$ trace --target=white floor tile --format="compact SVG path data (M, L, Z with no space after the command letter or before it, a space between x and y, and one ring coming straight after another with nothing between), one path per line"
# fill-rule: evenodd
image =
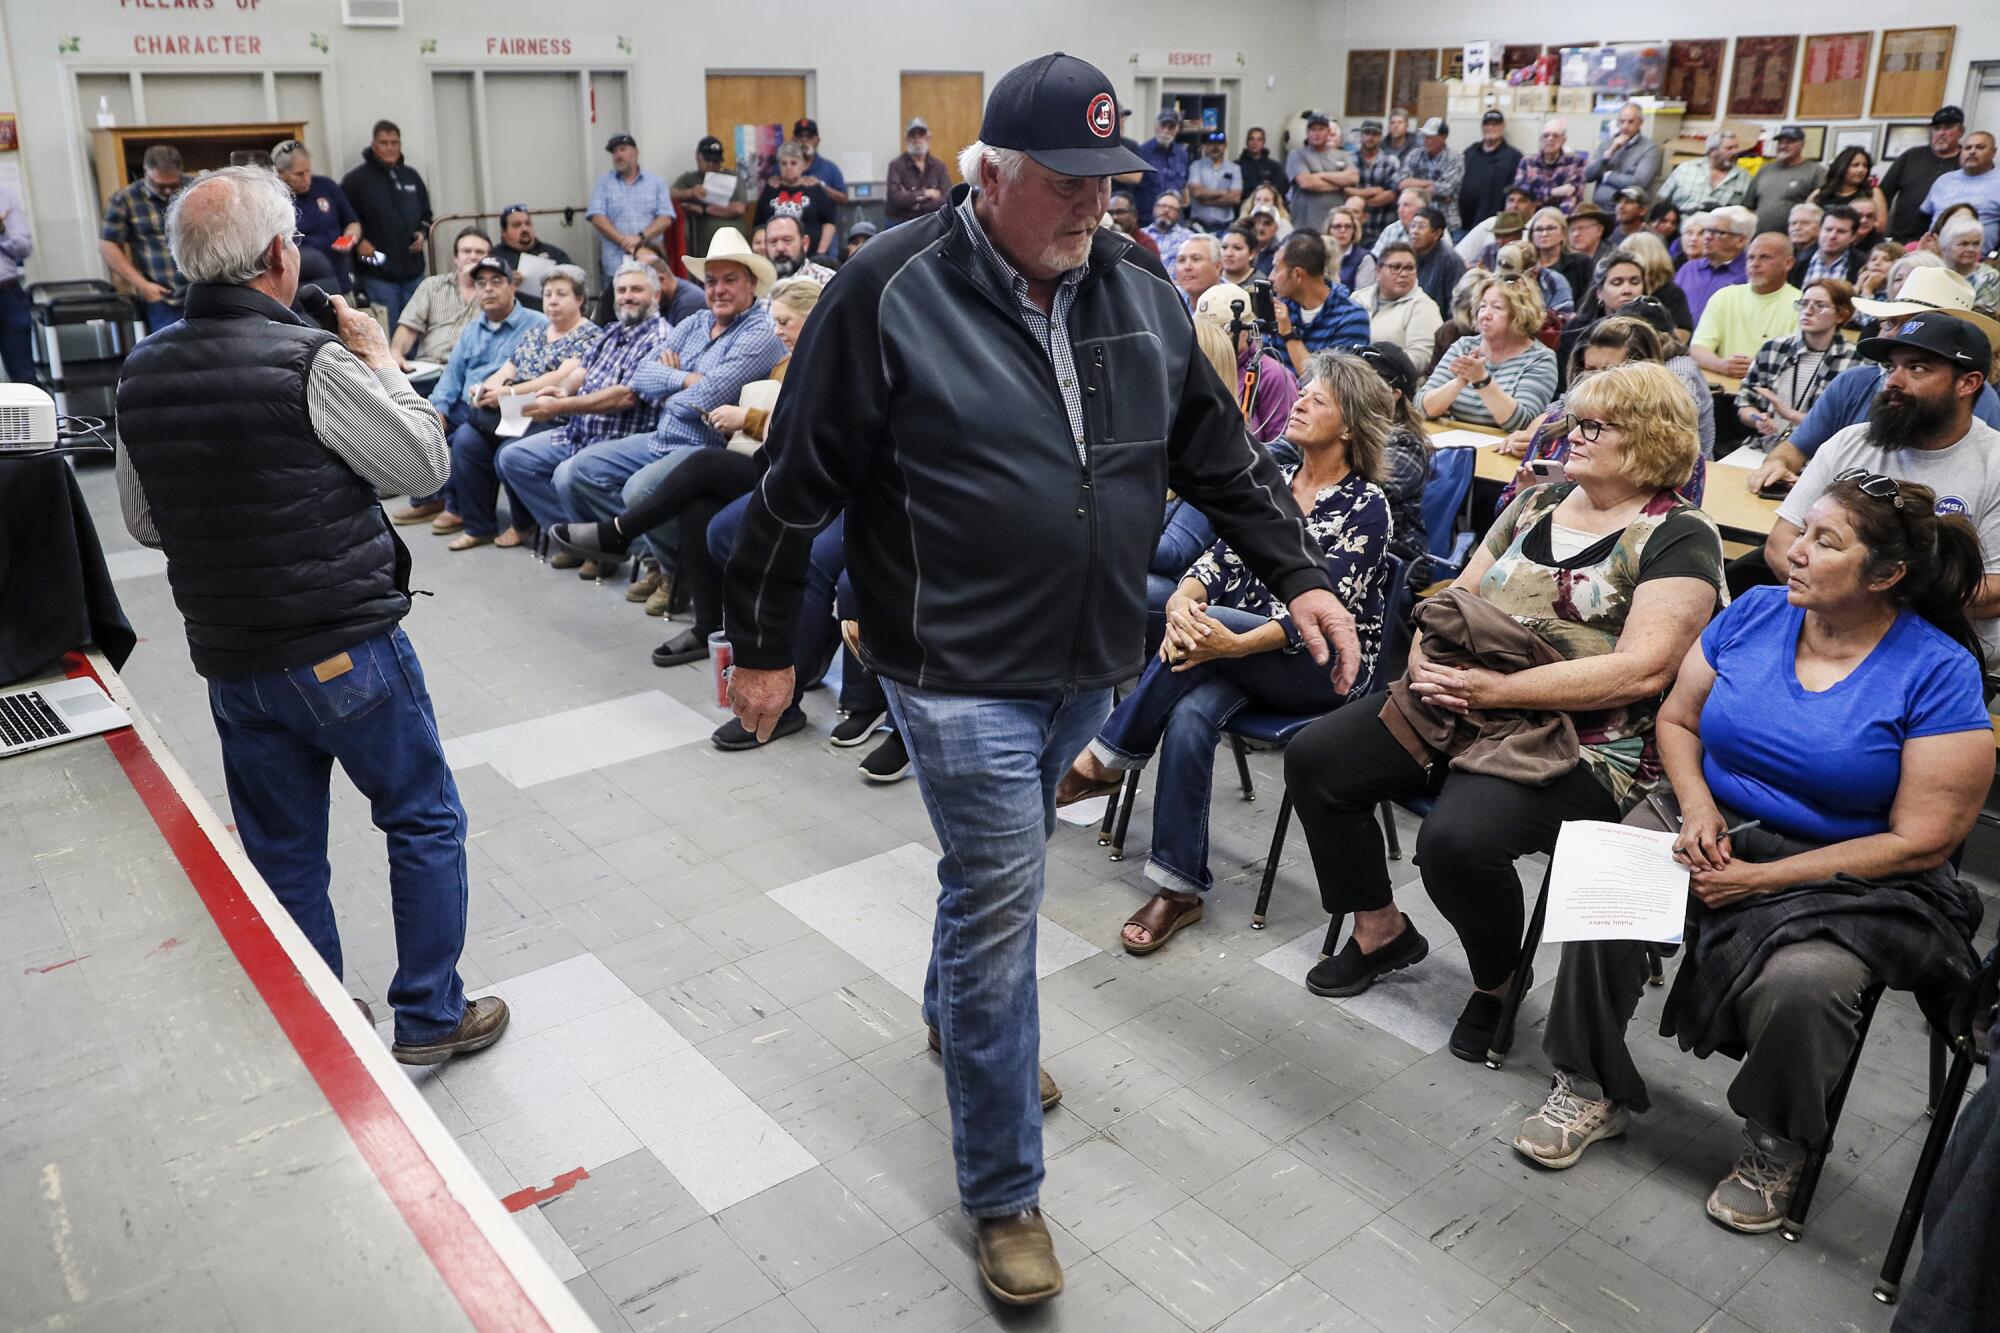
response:
M696 1050L689 1050L601 1083L596 1091L699 1203L710 1212L718 1211L818 1164L816 1159Z
M161 575L166 571L167 561L163 552L144 547L110 553L105 556L106 569L114 580L133 579Z
M936 854L920 844L912 843L771 891L769 897L909 997L920 1000L931 943L937 893ZM1102 950L1044 916L1038 927L1037 977L1045 977Z
M564 1058L555 1044L542 1034L508 1035L484 1052L447 1062L439 1076L474 1128L482 1128L512 1116L544 1106L587 1086L582 1078Z
M542 1032L635 998L635 993L593 954L583 954L510 978L491 989L505 999L510 1009L509 1041L517 1036Z
M642 1141L666 1162L667 1150L678 1137L715 1118L734 1113L763 1112L699 1051L689 1050L597 1084L596 1091Z
M585 1089L488 1126L481 1134L499 1159L524 1187L545 1187L559 1175L580 1167L590 1171L638 1149L640 1141L595 1092Z
M708 737L716 722L660 692L647 692L453 738L445 742L446 758L454 770L485 764L517 787L527 787L613 765Z
M573 1068L593 1085L674 1054L692 1050L689 1041L643 998L635 997L555 1027L549 1033Z

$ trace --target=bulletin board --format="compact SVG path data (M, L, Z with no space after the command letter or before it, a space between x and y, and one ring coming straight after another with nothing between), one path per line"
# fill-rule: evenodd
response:
M1800 37L1792 35L1743 37L1737 39L1728 97L1728 114L1733 117L1760 118L1781 118L1786 115L1791 101L1792 79L1797 60Z
M1422 83L1436 78L1439 62L1439 49L1404 49L1395 51L1394 70L1390 83L1391 94L1390 107L1415 108L1420 96Z
M1832 120L1857 118L1862 115L1873 33L1864 31L1805 37L1796 112L1800 119Z
M1345 95L1344 116L1349 117L1380 116L1387 112L1391 54L1390 50L1352 50L1349 54Z
M1884 30L1871 114L1878 118L1927 116L1945 101L1949 67L1955 36L1955 26Z
M1669 44L1667 69L1663 90L1665 97L1686 103L1685 117L1690 120L1715 116L1718 110L1721 74L1727 47L1726 39L1673 40Z

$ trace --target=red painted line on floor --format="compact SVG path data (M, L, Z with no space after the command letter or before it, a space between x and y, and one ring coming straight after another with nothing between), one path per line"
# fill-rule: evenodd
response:
M510 1213L520 1212L565 1194L582 1180L589 1178L587 1169L580 1167L557 1176L550 1186L525 1188L502 1198L501 1203Z
M46 974L73 965L89 957L89 955L81 955L52 964L38 967L29 967L24 969L24 974Z
M384 1189L472 1323L481 1330L548 1330L548 1325L511 1270L451 1192L445 1180L312 990L135 730L125 727L104 737L236 957ZM86 658L71 653L65 660L69 676L99 679Z

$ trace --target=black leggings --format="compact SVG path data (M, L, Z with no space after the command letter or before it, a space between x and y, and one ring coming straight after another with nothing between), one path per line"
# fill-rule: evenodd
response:
M1571 818L1617 822L1620 813L1607 790L1581 765L1547 786L1533 787L1501 778L1455 771L1442 761L1425 770L1379 719L1387 695L1378 693L1347 704L1298 733L1285 752L1286 784L1311 850L1324 908L1335 916L1391 906L1393 895L1376 808L1383 802L1430 795L1436 803L1418 833L1415 854L1425 889L1463 941L1475 986L1491 990L1509 979L1518 961L1525 920L1521 885L1513 867L1516 857L1552 848L1560 823Z
M638 535L678 516L682 535L676 575L688 581L694 617L694 632L702 638L722 627L722 566L712 557L705 535L710 522L723 507L752 490L763 468L760 459L725 448L703 448L669 472L658 486L616 517L621 532Z

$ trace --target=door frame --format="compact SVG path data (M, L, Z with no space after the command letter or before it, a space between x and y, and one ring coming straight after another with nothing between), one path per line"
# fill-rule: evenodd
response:
M1986 76L2000 76L2000 60L1983 59L1970 61L1967 67L1964 93L1959 104L1965 108L1967 124L1980 124L1979 116L1986 113L1982 111L1980 104L1982 100L1980 95ZM1994 109L2000 110L2000 77L1995 77L1992 86Z
M425 84L424 94L425 129L431 143L438 143L438 121L434 76L438 74L470 74L475 125L474 164L478 212L491 213L502 205L489 197L492 189L491 154L486 132L488 124L484 82L486 74L528 73L569 75L573 80L579 113L579 138L576 145L580 161L591 162L602 148L594 148L590 100L590 75L597 72L620 73L626 80L627 110L637 105L635 78L636 63L629 60L589 59L526 63L518 61L471 61L450 59L424 62Z

